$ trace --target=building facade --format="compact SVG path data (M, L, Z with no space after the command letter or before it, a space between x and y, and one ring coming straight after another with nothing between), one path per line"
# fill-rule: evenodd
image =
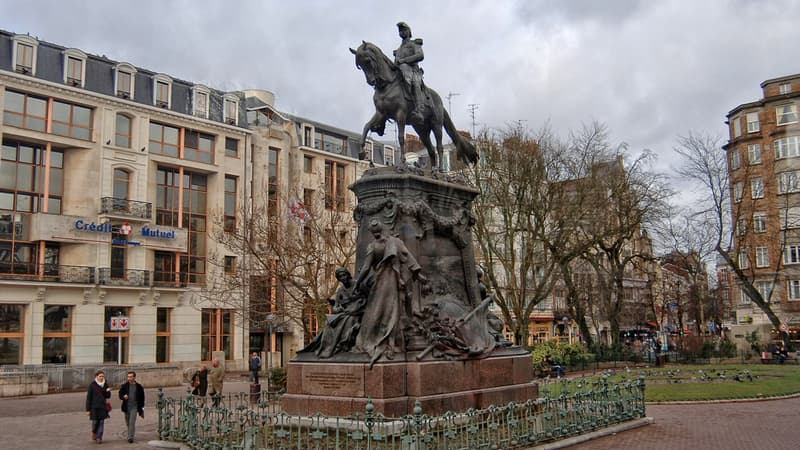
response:
M797 340L800 329L800 124L798 120L797 105L800 98L800 74L765 80L761 85L763 96L759 100L737 106L728 113L729 139L723 150L727 154L732 204L732 222L734 226L734 249L738 265L753 281L756 288L788 328L793 340ZM762 327L767 335L770 331L769 322L759 308L753 304L737 283L731 283L729 295L735 305L737 321L733 334L741 336L751 331Z

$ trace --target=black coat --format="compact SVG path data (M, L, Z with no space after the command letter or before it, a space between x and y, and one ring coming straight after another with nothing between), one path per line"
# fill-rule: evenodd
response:
M144 387L140 384L137 383L138 387L136 390L136 394L137 412L141 415L143 415L143 410L145 402L145 398ZM128 400L123 397L129 394L130 383L126 382L121 386L118 394L120 399L122 400L121 410L127 414L128 408Z
M199 384L193 388L192 395L206 396L207 392L208 384L208 370L201 371L199 370L195 372L192 378L193 385L196 380Z
M111 393L108 389L108 384L104 382L102 386L98 385L96 381L92 381L87 390L85 409L86 411L90 412L90 420L98 420L105 419L109 417L108 411L106 409L106 400L111 397Z

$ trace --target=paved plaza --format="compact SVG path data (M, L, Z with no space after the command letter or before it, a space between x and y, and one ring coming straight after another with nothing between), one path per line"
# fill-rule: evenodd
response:
M748 450L758 449L781 450L797 450L800 446L800 425L797 414L800 409L800 396L786 399L762 401L668 405L647 405L647 415L655 420L653 424L575 445L567 448L597 450L626 449L658 450L703 449ZM145 418L137 421L137 441L133 444L127 444L123 416L119 408L120 403L114 392L112 417L106 422L106 435L102 448L89 440L90 424L83 411L85 396L83 392L0 399L0 449L57 449L72 450L92 448L119 449L149 449L148 441L155 440L157 423L156 389L148 389ZM225 392L248 392L248 385L244 378L237 377L225 382ZM186 387L166 388L167 395L185 395Z

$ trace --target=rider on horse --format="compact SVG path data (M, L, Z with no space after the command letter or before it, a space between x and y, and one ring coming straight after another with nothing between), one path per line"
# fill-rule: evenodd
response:
M395 63L402 74L405 88L410 89L409 96L414 105L414 109L410 112L410 118L417 120L422 120L424 115L423 110L425 99L422 90L422 69L417 64L424 59L424 54L422 48L422 39L411 39L412 35L410 27L405 22L399 22L397 25L402 42L399 48L394 51Z

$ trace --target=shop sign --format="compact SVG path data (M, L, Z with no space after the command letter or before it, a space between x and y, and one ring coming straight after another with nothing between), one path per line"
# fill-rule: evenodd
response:
M157 229L153 229L146 226L141 229L141 235L145 237L157 238L166 239L175 239L175 231L173 230L169 231L165 231Z

